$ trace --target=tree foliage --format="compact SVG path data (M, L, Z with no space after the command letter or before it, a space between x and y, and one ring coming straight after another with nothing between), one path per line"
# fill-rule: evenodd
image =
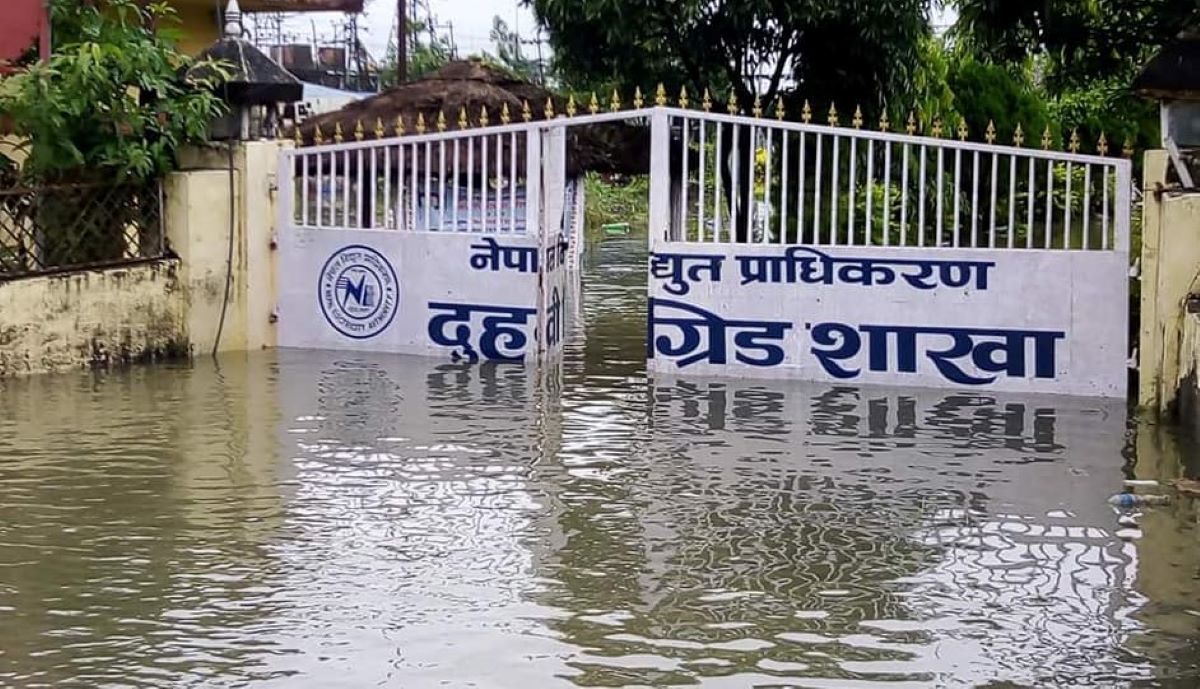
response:
M542 64L537 59L525 55L521 45L519 34L511 30L506 22L500 16L494 16L490 37L495 50L495 54L485 52L482 58L506 69L515 75L527 81L545 84L547 72L554 69Z
M407 77L409 81L421 78L439 69L452 59L455 51L454 46L448 37L430 24L420 21L411 21L407 23L408 32L408 54ZM398 57L393 50L387 57L385 63L381 69L381 83L385 86L393 86L398 84Z
M965 48L980 58L1004 64L1021 63L1034 54L1046 57L1046 86L1053 93L1116 76L1130 77L1152 52L1198 18L1196 0L952 0L959 16L952 34Z
M930 33L926 16L929 0L892 0L888 2L863 2L859 0L650 0L634 3L617 0L526 0L546 28L561 72L570 85L577 88L646 87L662 82L674 92L682 85L698 95L705 86L721 92L731 88L744 105L757 94L767 102L797 86L811 100L874 103L903 92L912 84L920 39Z
M174 11L164 3L146 3L133 0L98 0L83 3L72 0L52 0L50 7L57 42L49 63L31 65L28 70L0 81L0 111L8 120L13 133L27 141L28 156L23 169L24 176L33 180L72 181L150 179L174 168L176 151L184 144L205 139L208 125L223 107L209 84L185 80L179 75L192 61L174 49Z

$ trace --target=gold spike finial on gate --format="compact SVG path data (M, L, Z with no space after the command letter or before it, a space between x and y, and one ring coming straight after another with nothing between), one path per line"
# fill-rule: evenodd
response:
M1078 153L1081 146L1080 138L1077 129L1073 129L1069 139L1069 143L1068 148L1071 153Z
M318 145L322 145L324 141L324 135L319 122L315 125L314 134L314 144Z
M566 113L568 117L574 117L578 111L576 102L573 94L569 94L568 101L566 107Z
M689 100L687 92L686 86L681 86L680 93L678 100L679 107L686 110L689 106Z
M728 114L733 115L738 114L739 106L734 90L731 88L729 92L728 100L726 107Z
M655 99L655 105L658 107L665 107L667 104L667 97L665 87L663 83L659 82L656 88Z
M374 130L375 138L378 140L383 139L385 135L385 129L381 118L377 117Z
M405 125L404 120L402 115L397 115L394 125L394 129L396 136L403 136L405 133Z
M458 117L457 124L458 130L466 130L469 126L469 121L465 105L460 107L460 111Z
M703 91L701 106L704 111L707 112L711 111L713 104L709 90L706 86Z
M931 129L932 137L941 139L944 134L943 122L941 117L934 117Z
M600 104L597 95L595 91L591 92L591 96L588 108L590 114L594 115L598 113L600 109Z
M523 121L528 122L532 121L532 111L528 100L523 100L522 109L522 117Z
M365 136L365 132L362 121L361 119L357 119L354 134L355 140L360 142L364 140Z
M774 107L774 114L777 120L781 121L785 119L785 111L783 103L781 98L777 96L775 100Z
M884 133L887 133L889 130L891 125L886 110L881 115L879 122L879 130Z
M506 125L511 122L511 117L507 101L502 104L500 117L501 123Z
M989 119L988 125L985 131L985 139L988 144L994 144L997 138L997 131L993 120Z
M610 112L616 113L621 110L621 101L617 90L613 88L609 104Z
M812 119L813 113L809 101L806 99L803 104L802 108L801 117L802 121L806 124L810 123Z
M437 131L442 132L446 131L447 127L447 119L444 110L439 110L437 119L436 123L436 127Z
M1122 150L1122 156L1127 159L1132 159L1134 155L1134 141L1131 136L1127 136L1124 142Z
M756 93L752 106L752 113L755 118L761 118L763 111L761 100L761 97Z
M1043 150L1049 151L1054 143L1050 126L1047 124L1042 134L1041 143Z
M910 110L910 112L906 124L906 133L910 136L916 135L917 127L915 112Z
M544 115L546 120L550 120L555 118L555 112L554 105L552 97L547 97L546 104L544 110Z
M479 122L481 127L487 127L489 124L489 117L486 105L481 105L481 109L480 113Z
M835 103L831 103L828 115L828 125L835 127L839 126L839 118Z
M1020 147L1023 146L1025 139L1025 135L1022 127L1020 123L1018 123L1014 131L1013 138L1013 142L1016 147Z
M334 140L335 143L342 143L344 139L341 123L340 121L335 123Z
M965 118L960 116L959 124L957 131L959 138L959 140L964 142L967 140L969 132Z
M639 86L635 87L635 92L633 100L633 105L635 109L641 109L644 104L644 98Z
M1106 133L1101 132L1097 145L1097 150L1100 156L1107 156L1109 149L1109 143L1105 134Z
M423 134L427 131L427 127L423 112L419 112L415 127L418 134Z
M853 128L857 129L861 129L863 124L864 120L862 112L861 107L856 105L856 109L852 117L852 121L851 121Z

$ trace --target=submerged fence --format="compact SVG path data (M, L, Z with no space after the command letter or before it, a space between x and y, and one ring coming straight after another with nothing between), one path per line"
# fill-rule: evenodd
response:
M0 279L32 275L68 269L110 265L162 256L165 252L162 190L159 182L136 185L54 185L0 189Z
M829 126L669 109L671 190L670 238L684 241L782 244L1103 250L1128 247L1131 176L1129 160L973 142L919 136L836 126L833 116Z

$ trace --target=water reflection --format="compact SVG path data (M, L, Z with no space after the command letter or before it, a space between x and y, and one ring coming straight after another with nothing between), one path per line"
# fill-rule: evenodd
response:
M0 684L27 687L68 685L402 687L706 686L906 686L1195 685L1199 558L1190 504L1145 513L1140 540L1118 539L1115 512L1104 503L1125 476L1126 412L1120 405L1078 400L644 376L644 288L635 241L601 243L588 270L589 287L560 372L494 365L444 365L416 358L287 351L188 367L0 382ZM1166 479L1180 468L1178 443L1142 428L1136 473Z

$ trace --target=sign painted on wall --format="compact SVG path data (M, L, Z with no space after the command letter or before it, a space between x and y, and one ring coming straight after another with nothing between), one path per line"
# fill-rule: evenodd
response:
M1126 393L1125 255L1113 251L999 251L865 247L825 247L659 243L651 254L648 268L651 285L648 350L653 369L905 385L943 386L1119 397Z
M398 304L399 280L393 267L383 255L368 246L355 244L342 247L331 255L322 268L318 282L318 298L321 311L329 325L345 336L356 339L365 339L377 336L391 324L396 315Z

